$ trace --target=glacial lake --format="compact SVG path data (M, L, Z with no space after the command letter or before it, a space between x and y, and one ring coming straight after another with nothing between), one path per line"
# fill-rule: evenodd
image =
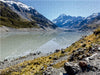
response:
M57 32L9 32L4 34L0 34L0 61L5 60L3 59L8 59L15 58L21 56L28 55L26 54L33 53L39 51L43 52L44 53L54 52L56 49L60 49L65 48L69 46L73 43L81 38L82 36L90 34L87 32L88 33L84 32L59 32L55 31Z

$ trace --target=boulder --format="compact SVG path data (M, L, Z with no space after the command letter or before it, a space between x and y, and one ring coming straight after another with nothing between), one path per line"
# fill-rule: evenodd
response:
M98 51L100 51L100 47L98 47Z
M78 55L78 60L82 60L83 59L81 54L79 57Z
M83 72L85 72L87 68L87 63L84 61L80 61L79 64L80 67Z
M55 52L56 53L60 51L59 49L56 49Z
M92 49L92 47L89 47L89 51L93 50Z
M8 61L8 59L5 59L4 62Z
M86 56L89 57L90 55L91 54L87 53Z
M84 50L80 50L78 53L80 56L80 54L84 54Z
M40 63L36 62L35 61L34 65L40 65Z
M55 56L53 59L53 60L57 60L58 58Z
M72 68L74 67L68 62L67 61L64 65L64 68L68 75L75 75L75 73L76 73L74 69L76 68Z
M73 61L74 59L73 55L72 57L71 55L69 58L69 61Z
M51 63L51 65L50 63L48 67L50 67L54 65L54 63Z
M99 59L100 59L100 56L96 57Z
M40 52L36 53L39 55L42 53Z
M36 55L36 53L33 53L33 55Z
M44 70L44 66L43 67L42 65L41 70Z
M52 75L51 72L52 74L53 68L51 67L47 67L47 68L43 73L43 75Z
M88 42L91 42L89 39Z
M86 47L86 44L83 44L82 47Z
M50 59L52 59L51 55L49 58Z
M74 50L71 52L74 53L76 51Z
M83 41L79 42L82 43L83 43Z
M66 52L63 50L61 50L61 53L64 54Z
M95 30L94 33L96 35L100 34L100 30Z
M82 58L85 58L87 56L84 54L83 53Z

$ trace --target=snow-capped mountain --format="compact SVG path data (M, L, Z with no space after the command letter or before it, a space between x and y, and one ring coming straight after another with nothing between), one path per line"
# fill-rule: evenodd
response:
M70 28L75 28L73 29L78 28L76 29L88 28L92 26L93 26L94 23L94 27L96 27L95 24L98 25L96 24L100 25L100 13L93 13L93 14L85 18L85 17L78 16L78 17L67 15L63 14L58 17L57 18L53 20L53 24L54 22L57 26L61 27ZM98 27L98 26L97 25L97 27Z
M29 21L35 21L38 25L40 27L44 29L47 28L51 28L55 29L57 26L45 17L38 12L32 7L26 5L22 3L17 0L0 0L2 2L6 3L10 8L12 10L20 16L21 18L26 19Z
M57 26L62 27L68 27L66 28L72 27L78 24L83 20L86 18L79 16L77 17L63 14L60 15L60 16L53 20L53 24L54 22Z
M100 13L93 13L93 14L89 16L78 25L78 27L81 31L82 30L95 29L99 27L100 27Z
M10 6L11 6L15 4L19 7L20 7L24 9L30 10L30 7L22 3L17 0L0 0L1 1L8 4Z
M80 23L78 26L80 27L85 25L92 24L93 23L95 19L98 19L96 18L100 16L100 13L93 13L93 14L89 16L81 22ZM98 20L100 20L99 18Z

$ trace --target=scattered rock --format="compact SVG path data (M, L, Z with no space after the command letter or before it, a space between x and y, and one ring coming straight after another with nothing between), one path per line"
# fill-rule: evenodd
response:
M8 61L8 59L5 59L4 62Z
M98 47L98 51L100 51L100 47Z
M55 57L54 56L53 60L57 60L59 58Z
M53 63L52 63L48 66L53 66L55 64Z
M36 53L33 53L33 55L36 55Z
M96 57L99 59L100 59L100 56Z
M43 67L42 65L41 70L44 70L44 66Z
M63 50L61 50L61 53L64 54L66 52Z
M83 43L83 41L79 42L82 43Z
M83 72L86 71L87 67L87 63L85 61L81 61L80 60L79 65Z
M91 42L89 39L88 42Z
M99 31L95 30L94 33L96 35L100 34L100 31L98 30Z
M83 59L81 54L79 57L78 55L78 60L82 60Z
M51 55L49 58L50 59L52 59Z
M86 47L86 44L83 44L82 47Z
M56 53L60 51L59 49L56 49L55 52Z
M68 75L74 75L78 72L77 68L74 67L76 66L74 66L68 62L67 61L64 65L64 68Z
M34 65L40 65L40 63L36 62L35 61Z
M53 68L51 67L47 67L47 68L43 73L43 75L52 75Z

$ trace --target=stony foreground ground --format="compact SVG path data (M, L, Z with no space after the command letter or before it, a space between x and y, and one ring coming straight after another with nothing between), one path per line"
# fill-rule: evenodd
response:
M98 52L94 54L98 54L96 55L89 60L88 64L89 64L98 68L98 70L86 72L82 72L80 69L80 72L75 75L100 75L100 52ZM49 68L48 73L47 75L50 75L48 74L53 75L67 75L63 67L62 67L58 69L50 67L49 66L48 70ZM57 61L58 61L58 60L57 59ZM76 64L77 64L77 63L76 62Z

